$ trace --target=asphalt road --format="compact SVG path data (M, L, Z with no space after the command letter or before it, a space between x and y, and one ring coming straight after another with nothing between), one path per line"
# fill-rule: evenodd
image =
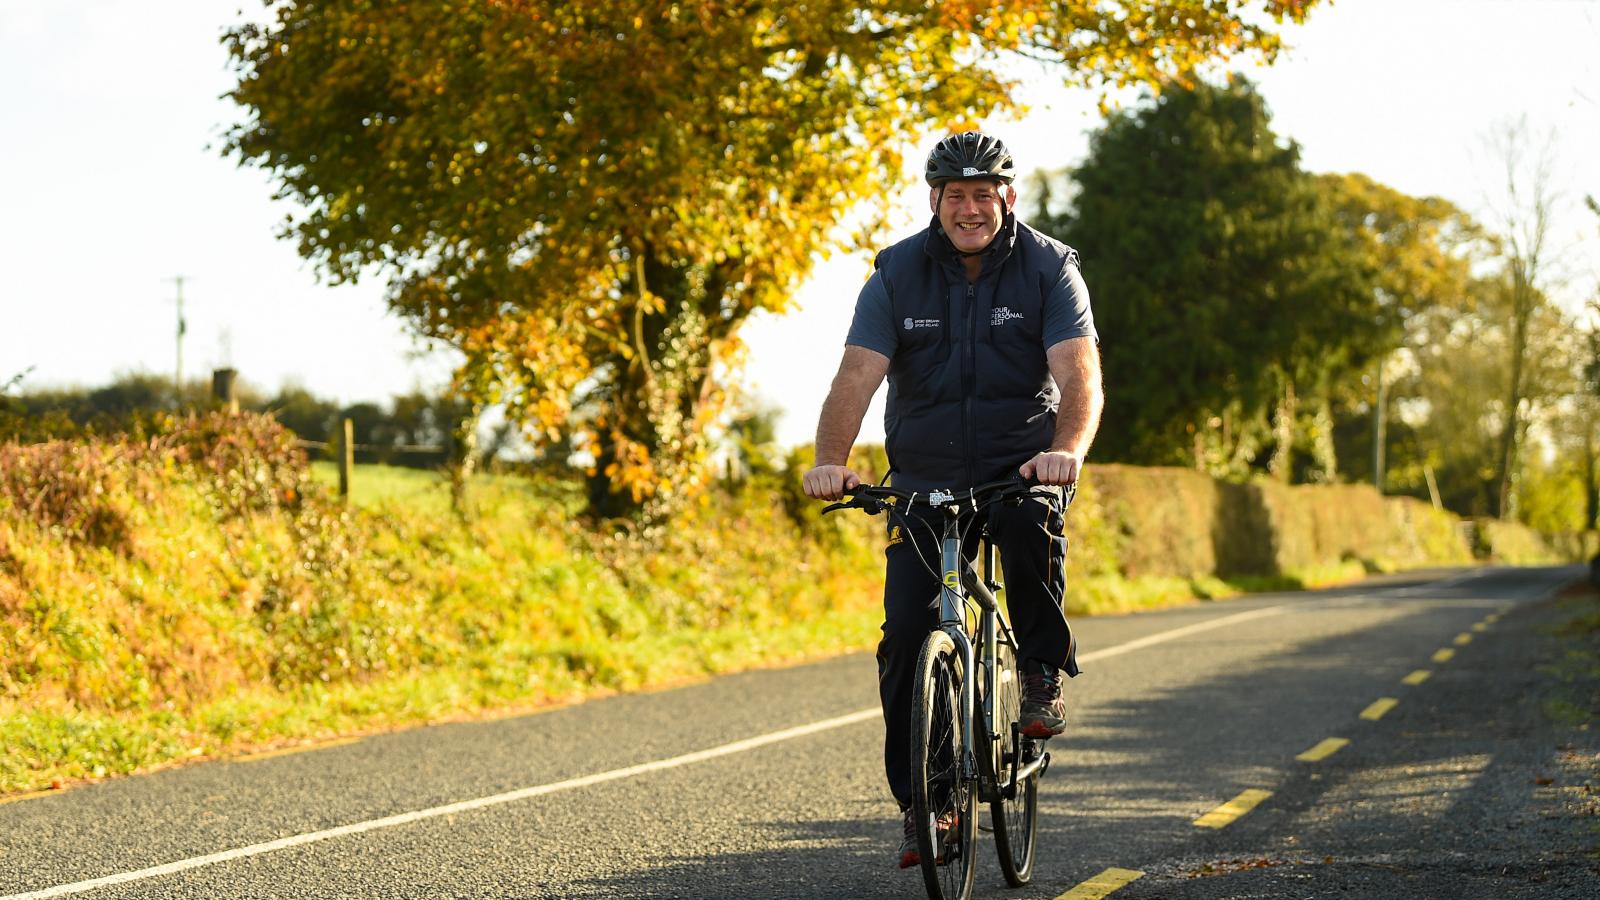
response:
M1600 734L1553 724L1540 709L1550 694L1550 595L1579 569L1439 570L1322 592L1269 595L1154 613L1078 620L1086 672L1069 685L1073 729L1051 744L1055 762L1043 783L1040 850L1034 886L1005 889L988 836L981 839L977 897L1037 898L1109 896L1122 898L1347 897L1600 897L1594 820L1573 815L1575 770L1600 749ZM299 753L191 766L0 805L0 894L25 896L168 897L864 898L924 896L917 874L893 867L899 824L883 783L873 659L860 654L797 668L749 673L672 691L612 698L523 718L422 728ZM1266 793L1256 806L1216 828L1194 823L1249 791ZM1316 762L1295 758L1333 737L1349 742Z

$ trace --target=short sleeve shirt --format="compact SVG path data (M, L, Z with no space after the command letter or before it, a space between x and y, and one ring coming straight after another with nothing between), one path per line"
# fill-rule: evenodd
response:
M1098 338L1094 325L1089 293L1077 265L1069 262L1063 266L1059 279L1044 299L1043 326L1043 346L1047 349L1064 340L1082 337ZM880 273L875 271L859 294L851 326L845 344L866 348L892 358L898 346L899 332L895 325L892 305Z

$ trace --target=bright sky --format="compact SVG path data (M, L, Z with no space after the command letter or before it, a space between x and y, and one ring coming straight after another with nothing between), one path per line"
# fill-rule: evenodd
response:
M218 36L252 0L170 0L149 4L97 0L47 4L0 0L0 257L6 276L0 291L0 382L32 366L26 385L99 384L127 371L171 372L175 364L175 276L185 276L185 374L193 377L226 363L269 392L290 379L340 401L376 399L448 379L449 356L423 353L386 312L377 280L339 289L321 285L290 244L272 237L288 208L273 202L265 175L222 159L211 146L237 112L219 97L231 86ZM1558 243L1566 248L1564 301L1572 305L1595 289L1600 262L1596 220L1578 203L1600 189L1600 3L1592 0L1342 0L1314 10L1307 25L1285 33L1292 48L1270 69L1248 69L1271 107L1277 132L1297 140L1310 171L1361 171L1406 193L1441 195L1480 214L1496 185L1482 137L1496 122L1525 115L1534 132L1554 131L1566 211L1558 220ZM809 440L869 260L843 257L824 265L801 291L790 315L756 319L744 332L751 350L746 382L753 393L784 409L779 435L786 443ZM1034 109L1019 122L986 123L1016 151L1022 173L1077 164L1099 119L1092 97L1069 95L1040 82L1029 85ZM903 185L903 232L919 227L926 214L925 191L909 179ZM881 439L881 409L869 412L862 439Z

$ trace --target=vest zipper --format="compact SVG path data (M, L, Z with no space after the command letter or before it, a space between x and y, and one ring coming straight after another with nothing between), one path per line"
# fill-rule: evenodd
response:
M968 329L963 355L962 431L964 446L963 458L965 463L968 488L976 486L976 466L972 457L976 443L971 410L976 387L975 364L975 348L977 324L976 313L975 285L969 281L966 287Z

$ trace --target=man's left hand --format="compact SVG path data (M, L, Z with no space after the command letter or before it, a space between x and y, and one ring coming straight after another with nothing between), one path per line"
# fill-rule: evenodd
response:
M1047 451L1038 454L1020 467L1019 471L1022 476L1032 478L1042 484L1055 485L1067 485L1076 483L1082 468L1082 459L1077 455L1064 451Z

